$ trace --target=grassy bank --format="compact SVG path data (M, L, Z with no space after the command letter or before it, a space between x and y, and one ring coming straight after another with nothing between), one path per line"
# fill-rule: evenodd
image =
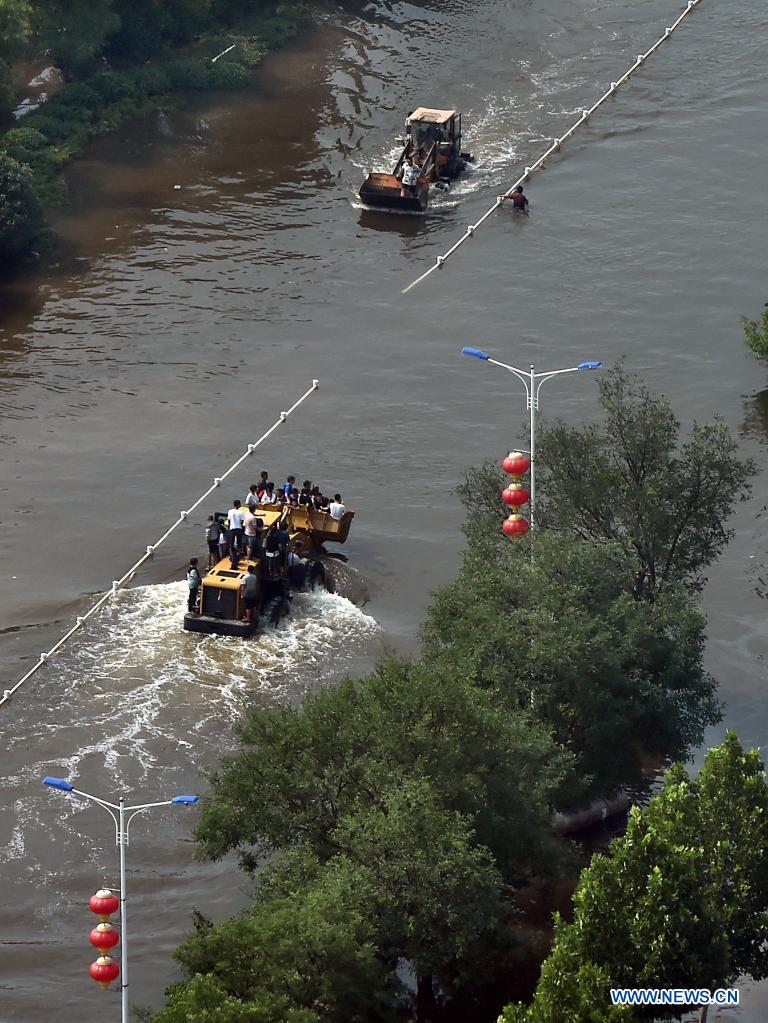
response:
M107 67L66 86L40 108L8 128L0 138L0 266L6 268L36 250L49 249L52 239L46 224L45 210L65 205L69 197L61 168L80 154L92 139L112 132L128 120L179 101L190 91L241 89L249 85L266 54L292 40L309 20L309 8L300 5L283 5L256 15L237 30L207 34L185 49L163 53L145 64ZM212 58L234 44L234 48L213 63Z

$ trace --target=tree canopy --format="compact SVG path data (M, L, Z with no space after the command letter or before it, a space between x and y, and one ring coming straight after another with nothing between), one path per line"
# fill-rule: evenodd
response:
M457 581L442 588L431 603L424 632L426 658L452 665L474 684L490 691L509 712L533 715L576 760L581 798L588 794L605 795L619 785L641 786L649 759L683 759L702 741L705 727L719 719L715 682L702 668L705 620L681 590L670 586L652 602L636 599L631 591L632 561L619 545L583 540L538 529L531 543L510 543L499 532L471 531Z
M3 260L13 258L27 249L43 222L43 214L33 187L30 170L0 150L0 264Z
M694 424L686 438L681 436L680 424L666 398L652 395L640 379L617 368L605 373L598 381L602 418L598 423L572 426L560 420L541 424L537 436L537 519L540 526L559 533L600 542L618 543L650 577L651 593L677 581L694 590L702 588L706 568L715 561L734 533L725 525L736 503L747 495L756 467L751 460L739 457L736 443L724 423L717 418L709 424ZM503 483L498 469L489 463L470 473L459 491L471 508L469 528L488 528L505 514L498 495Z
M157 1023L187 1023L191 1018L206 1023L371 1023L392 1018L389 1006L398 986L375 948L375 922L371 910L374 894L367 874L342 857L324 866L308 851L298 848L269 871L247 911L215 925L198 915L194 931L174 953L189 979L170 988L166 1005L155 1017Z
M264 854L298 842L308 844L324 859L339 850L338 822L364 805L379 805L383 791L413 777L426 779L441 796L445 806L470 818L480 841L494 851L507 877L525 877L542 870L557 854L549 830L551 808L561 802L561 793L572 769L572 760L528 714L512 714L488 694L468 684L456 670L389 657L363 682L346 680L337 687L308 696L301 708L253 708L239 727L240 749L212 778L212 798L206 802L196 833L205 854L214 858L237 850L246 869L252 871Z
M633 809L626 834L613 842L608 856L597 854L582 875L575 895L573 923L558 921L555 941L531 1006L509 1007L503 1018L504 1023L545 1023L576 1020L613 1021L607 998L608 987L715 988L729 986L741 975L764 978L768 964L768 785L758 751L746 752L731 732L722 745L708 752L699 777L693 780L679 764L667 773L662 791L651 799L646 810ZM661 1011L635 1008L630 1018L659 1018Z
M119 28L121 20L112 0L45 0L33 6L33 20L36 42L40 49L48 51L56 64L68 72L74 73L81 70L96 56L100 54L109 36Z
M8 119L15 105L16 91L12 66L12 62L22 56L27 45L30 29L30 5L27 0L0 0L0 121Z

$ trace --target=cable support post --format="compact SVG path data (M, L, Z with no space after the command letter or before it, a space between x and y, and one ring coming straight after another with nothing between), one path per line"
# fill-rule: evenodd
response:
M207 489L186 511L181 511L177 520L152 544L146 546L146 552L131 567L120 580L113 580L110 587L104 591L85 613L76 617L75 622L48 652L41 653L37 662L10 688L4 689L0 702L0 706L10 701L12 696L44 665L48 662L49 658L74 635L86 620L92 616L106 603L116 595L125 582L133 579L137 570L148 560L152 559L157 548L169 538L182 523L188 520L189 514L203 502L216 488L217 484ZM319 379L313 379L312 384L287 410L280 413L279 417L267 431L255 442L248 444L246 450L221 477L216 478L221 482L265 441L319 386Z
M555 142L554 147L556 151L572 136L579 127L586 123L591 115L622 85L630 80L633 73L643 65L647 58L651 56L661 44L671 37L672 33L690 12L699 4L702 0L687 0L687 4L671 27L667 28L646 53L638 55L634 64L616 81L611 83L610 89L588 110L583 108L581 117ZM475 233L467 231L447 252L436 257L434 264L402 290L401 294L407 294L434 272L442 267L447 259L469 238ZM474 225L475 230L497 209L510 194L516 185L513 185L507 192L497 196L496 202L488 210ZM534 167L525 167L525 173L516 184L525 183L533 170L544 169L544 157L540 157Z

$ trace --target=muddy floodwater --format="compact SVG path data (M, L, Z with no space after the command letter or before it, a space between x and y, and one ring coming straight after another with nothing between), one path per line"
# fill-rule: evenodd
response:
M115 853L107 817L39 784L44 774L65 775L108 798L122 789L138 802L206 788L203 773L232 745L232 725L244 699L293 701L349 671L365 670L384 646L414 650L428 594L456 571L461 513L452 491L467 465L503 453L519 438L526 411L520 387L507 374L457 355L462 344L477 344L518 365L556 369L589 359L625 363L671 397L684 424L720 413L763 467L752 498L734 516L735 539L712 574L704 602L710 620L707 665L720 681L726 720L707 737L716 742L730 725L748 745L766 744L765 510L768 372L745 355L739 315L758 315L767 299L768 153L768 6L748 0L703 4L637 76L530 186L531 217L501 211L443 269L406 297L400 292L657 37L680 10L678 0L437 0L433 4L371 3L356 13L330 15L290 49L269 58L257 84L246 94L196 97L183 110L149 117L94 145L69 171L74 207L59 223L70 253L57 271L16 281L0 290L0 655L3 688L14 682L61 633L234 458L318 377L320 389L195 519L169 542L135 583L0 714L3 789L0 818L0 1023L51 1023L118 1013L118 992L103 993L88 979L88 897L103 881L115 885ZM243 495L261 468L338 489L357 514L344 552L371 594L364 608L333 595L303 596L286 631L245 645L181 633L184 561L201 550L204 516ZM176 973L169 954L188 928L193 906L216 918L244 903L247 885L230 863L196 864L186 810L138 819L128 854L133 1002L156 1007ZM366 213L355 198L365 172L388 165L406 113L418 105L459 107L476 167L422 219ZM541 413L580 422L596 415L595 381L582 375L546 384ZM767 989L745 984L742 1008L709 1016L720 1023L756 1023L768 1014Z

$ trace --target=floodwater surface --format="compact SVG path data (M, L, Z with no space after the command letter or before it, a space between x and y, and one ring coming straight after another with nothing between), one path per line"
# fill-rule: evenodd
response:
M136 802L206 788L203 776L233 744L232 726L244 701L289 701L369 665L385 645L413 651L429 593L453 577L461 544L461 512L453 491L466 466L505 452L520 436L526 405L517 381L493 367L458 357L460 346L473 343L523 367L562 368L589 359L624 363L670 397L685 426L720 413L764 466L767 373L744 354L739 315L758 315L768 296L765 268L768 8L746 0L702 4L635 78L529 187L531 217L500 211L443 269L406 297L400 290L435 260L520 172L661 34L681 8L675 0L436 0L432 3L373 3L361 13L332 15L290 49L269 58L255 87L243 95L196 97L184 110L155 115L93 145L69 173L74 207L59 223L70 253L58 270L3 286L0 328L0 608L3 687L11 684L212 480L318 377L320 388L188 526L178 531L136 582L0 714L3 790L0 820L0 1022L35 1023L117 1011L118 992L102 993L88 978L89 895L103 883L116 884L110 822L96 810L40 785L44 774L64 775L109 799L123 789ZM330 594L302 597L286 631L245 644L183 634L183 564L202 548L204 516L243 495L261 468L339 489L356 516L345 553L371 593L364 609ZM189 811L173 809L137 820L128 852L133 1002L154 1007L177 974L169 953L188 929L193 906L216 918L242 905L248 885L231 863L195 863ZM711 576L704 603L710 619L707 665L720 681L726 720L707 737L714 743L730 725L748 745L766 741L763 468L752 498L733 517L736 538ZM406 114L418 105L459 107L476 167L421 220L360 210L356 192L366 171L389 164ZM542 393L542 414L581 422L597 414L595 383L582 375L549 382ZM721 1023L765 1019L768 996L761 987L744 986L742 1009L713 1015Z

